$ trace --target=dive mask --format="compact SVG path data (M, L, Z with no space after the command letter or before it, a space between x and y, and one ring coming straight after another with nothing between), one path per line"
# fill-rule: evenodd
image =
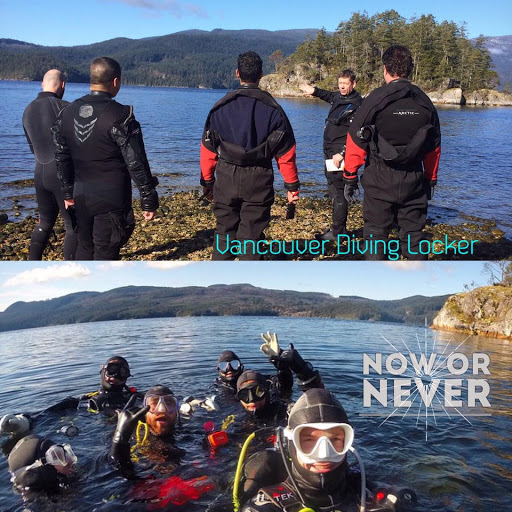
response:
M144 406L149 406L149 412L153 413L158 412L162 412L167 411L170 415L177 411L178 407L178 399L174 395L168 394L166 395L147 395L144 400Z
M311 423L299 425L293 429L285 428L284 433L285 437L293 443L296 449L298 458L303 462L307 464L313 464L319 462L340 462L344 460L353 443L354 437L354 432L351 426L345 423ZM301 434L307 427L316 430L326 431L332 429L337 429L327 435L315 436L317 440L309 439L303 435L301 440ZM343 429L344 437L343 446L340 446L340 442L337 438L336 434L342 434L338 429Z
M225 373L229 372L228 368L230 368L233 372L237 372L241 367L241 363L240 361L235 359L236 360L227 361L223 361L219 362L217 368L220 372Z
M258 401L262 399L265 395L267 390L264 386L257 384L256 385L244 387L237 392L237 398L241 401L248 403L253 403Z
M65 443L66 444L58 445L56 444L51 446L46 452L44 458L46 463L55 466L71 466L77 462L77 458L69 444Z
M127 378L131 376L129 369L127 366L120 363L112 362L107 364L100 366L101 370L105 371L106 376L111 377L118 378L122 380L126 380Z

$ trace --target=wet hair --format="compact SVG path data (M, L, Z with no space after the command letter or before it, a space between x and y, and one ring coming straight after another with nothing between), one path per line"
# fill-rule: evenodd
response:
M256 52L248 51L238 56L237 68L239 73L240 78L243 82L254 83L258 82L262 75L262 61L260 57Z
M382 57L382 61L388 73L392 76L397 76L401 78L408 78L412 71L413 67L412 55L407 47L399 45L391 45L384 53Z
M350 69L345 69L338 74L338 78L349 78L351 82L355 82L356 80L356 74Z
M108 57L100 57L93 60L90 67L90 84L102 85L110 83L116 78L121 78L121 67L117 61Z

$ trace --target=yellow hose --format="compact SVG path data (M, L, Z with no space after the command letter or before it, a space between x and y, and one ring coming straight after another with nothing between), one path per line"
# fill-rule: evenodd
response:
M234 512L238 512L240 505L238 494L238 490L242 471L243 463L247 449L250 443L255 436L255 431L248 436L242 447L237 466L235 476L233 490L233 498Z

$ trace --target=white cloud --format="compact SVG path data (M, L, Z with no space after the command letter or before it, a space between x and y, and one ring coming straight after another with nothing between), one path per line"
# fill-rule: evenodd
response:
M57 280L65 280L81 278L90 275L90 270L84 265L76 263L61 263L53 265L37 268L22 272L11 277L4 282L3 286L7 287L24 286L45 283Z
M161 270L173 270L177 268L183 267L195 263L191 261L149 261L145 263L147 267L156 269Z
M427 266L426 262L422 261L387 261L382 263L393 270L402 271L413 271L426 270Z

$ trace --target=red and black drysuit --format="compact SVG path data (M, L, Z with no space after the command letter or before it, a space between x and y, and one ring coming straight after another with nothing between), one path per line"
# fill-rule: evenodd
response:
M51 129L60 112L69 103L59 98L54 92L40 92L35 100L28 105L23 114L23 126L28 143L36 161L34 177L36 196L39 212L39 222L31 236L29 255L29 260L41 260L60 210L64 222L66 233L64 240L64 259L69 260L74 260L77 242L76 234L73 229L73 223L68 211L64 208L64 201L57 173Z
M332 104L325 122L323 142L324 159L332 159L335 154L340 154L344 155L348 131L353 118L362 101L360 94L355 89L349 95L343 95L339 92L332 92L315 87L312 95ZM329 195L332 200L332 231L334 236L345 233L348 211L348 204L344 194L344 183L342 171L329 172L324 168L327 181Z
M142 209L146 211L155 211L158 207L158 197L155 187L158 181L151 174L145 151L140 124L135 120L132 107L119 104L106 92L95 91L90 94L76 100L63 110L52 129L58 173L65 200L74 199L78 229L78 247L76 253L76 260L112 260L119 259L120 248L129 240L135 224L132 203L131 177L139 189Z
M260 259L259 255L252 252L235 256L229 251L222 255L216 248L225 246L227 240L259 240L263 238L263 231L269 225L271 205L274 201L273 175L272 159L275 158L285 182L285 188L290 191L297 191L300 185L297 172L294 134L289 121L282 108L269 93L262 91L255 84L243 85L226 95L214 105L207 118L201 144L201 185L213 186L214 202L213 210L217 220L213 254L212 259Z
M398 224L402 255L410 259L427 259L428 254L419 254L418 248L423 236L428 204L427 194L436 182L441 150L441 134L437 111L426 94L406 79L397 79L373 91L364 101L354 118L348 134L345 161L344 179L346 184L357 184L357 168L366 163L361 182L364 188L364 198L363 211L365 240L387 240L390 228L394 221ZM367 254L367 259L386 259L382 244L378 244L378 253Z

